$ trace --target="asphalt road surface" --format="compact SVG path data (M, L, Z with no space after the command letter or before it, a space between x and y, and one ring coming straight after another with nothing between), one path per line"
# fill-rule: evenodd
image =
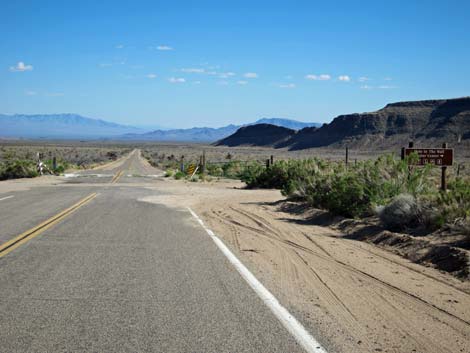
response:
M304 352L302 348L234 268L189 212L140 201L144 197L157 193L145 186L158 181L159 171L152 168L141 159L139 151L134 151L127 157L105 168L70 175L65 184L38 187L0 195L0 352L257 352Z

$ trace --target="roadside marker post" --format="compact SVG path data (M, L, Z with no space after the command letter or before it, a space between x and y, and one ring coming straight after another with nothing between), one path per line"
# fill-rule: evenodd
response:
M206 159L205 150L204 150L202 155L201 158L201 173L204 174L206 169Z
M346 146L345 153L345 163L347 169L349 162L349 150L348 146Z
M181 156L180 165L180 171L184 173L184 156Z

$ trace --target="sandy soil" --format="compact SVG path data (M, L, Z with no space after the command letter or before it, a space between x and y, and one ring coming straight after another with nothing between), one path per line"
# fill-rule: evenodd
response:
M332 352L470 352L470 284L434 269L415 264L401 257L368 243L347 239L340 231L327 227L308 224L302 214L282 213L279 206L283 198L277 190L242 190L242 183L229 181L201 183L166 180L155 186L166 195L143 199L148 202L162 203L168 206L181 208L189 206L195 210L218 236L223 239L247 266L314 334Z
M54 176L46 175L41 177L31 178L17 179L5 180L0 182L0 194L12 192L17 191L25 191L35 187L42 186L48 186L63 183L63 181L60 177Z

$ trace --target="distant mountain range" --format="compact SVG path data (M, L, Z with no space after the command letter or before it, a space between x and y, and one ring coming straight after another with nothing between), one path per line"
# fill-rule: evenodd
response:
M0 138L42 138L65 139L70 138L77 139L81 138L88 139L113 138L128 133L133 133L144 132L145 130L138 128L119 124L97 119L93 119L74 114L59 114L37 115L4 115L0 114Z
M411 140L428 147L431 142L434 146L445 141L454 146L462 143L470 146L470 97L453 99L415 101L393 103L375 112L358 114L342 115L335 118L332 122L321 127L307 127L297 131L284 128L273 129L272 125L257 125L241 128L234 134L217 142L216 145L235 146L245 145L258 146L271 146L277 148L287 148L291 150L298 150L319 147L331 146L333 147L348 146L365 149L382 149L405 145Z
M149 132L142 128L118 124L97 119L93 119L74 114L27 115L0 115L0 138L41 138L64 139L107 139L141 141L164 141L187 142L214 142L232 134L243 125L229 125L218 128L197 127L185 129L157 130ZM320 126L316 123L306 123L288 119L265 118L248 125L264 123L296 129L300 129L310 126Z
M287 128L297 130L307 127L317 127L321 125L317 123L305 123L289 119L271 118L263 118L253 123L244 125L228 125L223 127L217 128L197 127L185 129L157 130L141 134L130 133L120 137L120 139L142 141L169 141L192 142L213 142L224 138L234 133L241 127L259 124L269 124Z

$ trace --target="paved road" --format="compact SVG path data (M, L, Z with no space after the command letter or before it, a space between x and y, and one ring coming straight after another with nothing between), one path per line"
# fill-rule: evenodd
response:
M138 151L134 151L126 158L107 168L90 171L67 179L67 183L0 195L13 197L0 201L0 248L25 231L45 221L44 229L27 241L0 257L0 352L303 352L299 345L229 263L207 234L188 212L140 201L144 197L156 192L144 187L150 183L157 183L159 172L143 162ZM73 205L77 206L55 220L50 218Z

